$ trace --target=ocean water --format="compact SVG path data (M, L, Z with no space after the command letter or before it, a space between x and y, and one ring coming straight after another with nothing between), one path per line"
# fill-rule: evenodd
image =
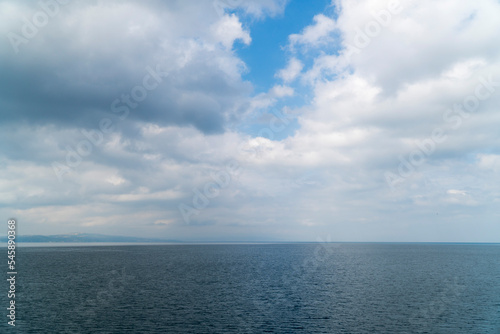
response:
M19 247L17 253L16 328L8 327L6 315L6 281L2 287L4 317L0 327L0 333L389 333L500 333L500 245L454 244L367 244L347 243L337 244L308 244L188 245L155 245L72 247Z

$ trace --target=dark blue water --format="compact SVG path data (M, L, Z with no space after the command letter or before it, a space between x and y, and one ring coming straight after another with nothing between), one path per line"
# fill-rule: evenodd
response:
M2 286L3 314L0 332L33 333L493 333L500 333L500 245L406 244L278 244L274 245L188 245L18 248L17 313L16 329L7 326L6 309L6 285Z

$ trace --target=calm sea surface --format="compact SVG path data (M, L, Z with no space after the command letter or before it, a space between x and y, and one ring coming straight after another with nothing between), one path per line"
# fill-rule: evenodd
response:
M7 326L7 285L4 279L1 294L3 314L0 333L362 333L500 333L500 245L420 244L255 244L251 245L156 245L72 247L34 247L17 249L16 329Z

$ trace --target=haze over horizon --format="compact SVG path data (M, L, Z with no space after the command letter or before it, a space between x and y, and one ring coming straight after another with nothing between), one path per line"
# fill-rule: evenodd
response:
M340 0L307 2L295 0L121 1L62 1L20 2L0 0L0 211L4 219L16 218L19 235L51 235L77 232L193 241L356 241L407 242L500 242L500 130L500 46L500 1L490 0L459 2L448 0L396 1Z

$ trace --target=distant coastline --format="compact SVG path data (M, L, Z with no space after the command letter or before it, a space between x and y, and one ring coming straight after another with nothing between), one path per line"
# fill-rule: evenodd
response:
M178 243L181 241L175 240L171 240L152 238L147 238L123 236L104 235L100 234L76 233L69 233L71 234L48 235L18 235L15 242L24 243ZM8 239L5 235L2 238L4 242Z

